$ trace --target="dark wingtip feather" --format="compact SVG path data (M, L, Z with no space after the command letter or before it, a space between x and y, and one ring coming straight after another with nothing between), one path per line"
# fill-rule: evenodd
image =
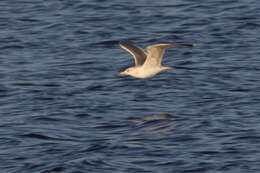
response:
M129 40L122 40L124 41L120 41L119 44L122 45L126 45L133 44L135 43Z

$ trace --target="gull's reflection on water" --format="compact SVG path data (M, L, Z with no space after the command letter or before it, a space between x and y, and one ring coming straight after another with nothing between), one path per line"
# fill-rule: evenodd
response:
M176 122L176 117L166 113L161 113L163 114L158 114L150 116L146 116L141 118L130 118L127 120L133 123L137 126L140 127L146 131L149 131L153 133L165 133L170 131L174 129Z

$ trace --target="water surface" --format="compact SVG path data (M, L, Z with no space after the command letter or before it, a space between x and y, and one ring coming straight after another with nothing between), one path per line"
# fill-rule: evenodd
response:
M260 168L260 124L260 86L260 53L259 49L260 41L259 26L260 2L255 0L225 1L218 0L212 1L173 1L163 0L154 2L142 0L137 2L92 0L83 1L35 0L1 0L0 5L0 123L0 163L1 172L19 173L78 172L106 173L117 172L165 172L234 173L258 172ZM151 44L162 43L197 43L198 47L179 47L167 49L162 64L176 68L144 80L118 76L119 72L134 64L131 54L119 47L120 40L131 40L143 48ZM157 116L163 114L170 116Z

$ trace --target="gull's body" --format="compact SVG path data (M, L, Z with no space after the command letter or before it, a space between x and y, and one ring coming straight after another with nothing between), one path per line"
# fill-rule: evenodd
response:
M148 78L153 76L160 72L170 69L172 69L171 67L167 67L161 66L161 62L166 48L176 46L195 46L195 44L181 44L177 43L171 44L158 44L152 45L147 47L147 52L145 52L140 48L129 41L126 42L122 42L121 41L120 46L127 51L132 54L135 60L135 65L136 66L127 68L125 71L120 73L122 75L129 75L138 78Z

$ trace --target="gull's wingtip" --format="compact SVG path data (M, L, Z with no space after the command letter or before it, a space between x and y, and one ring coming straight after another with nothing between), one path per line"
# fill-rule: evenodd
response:
M127 41L120 41L119 43L120 47L125 49L127 45Z
M125 43L123 41L119 41L119 45L121 46Z
M134 44L132 41L128 40L122 40L124 41L119 41L120 46L121 45Z

